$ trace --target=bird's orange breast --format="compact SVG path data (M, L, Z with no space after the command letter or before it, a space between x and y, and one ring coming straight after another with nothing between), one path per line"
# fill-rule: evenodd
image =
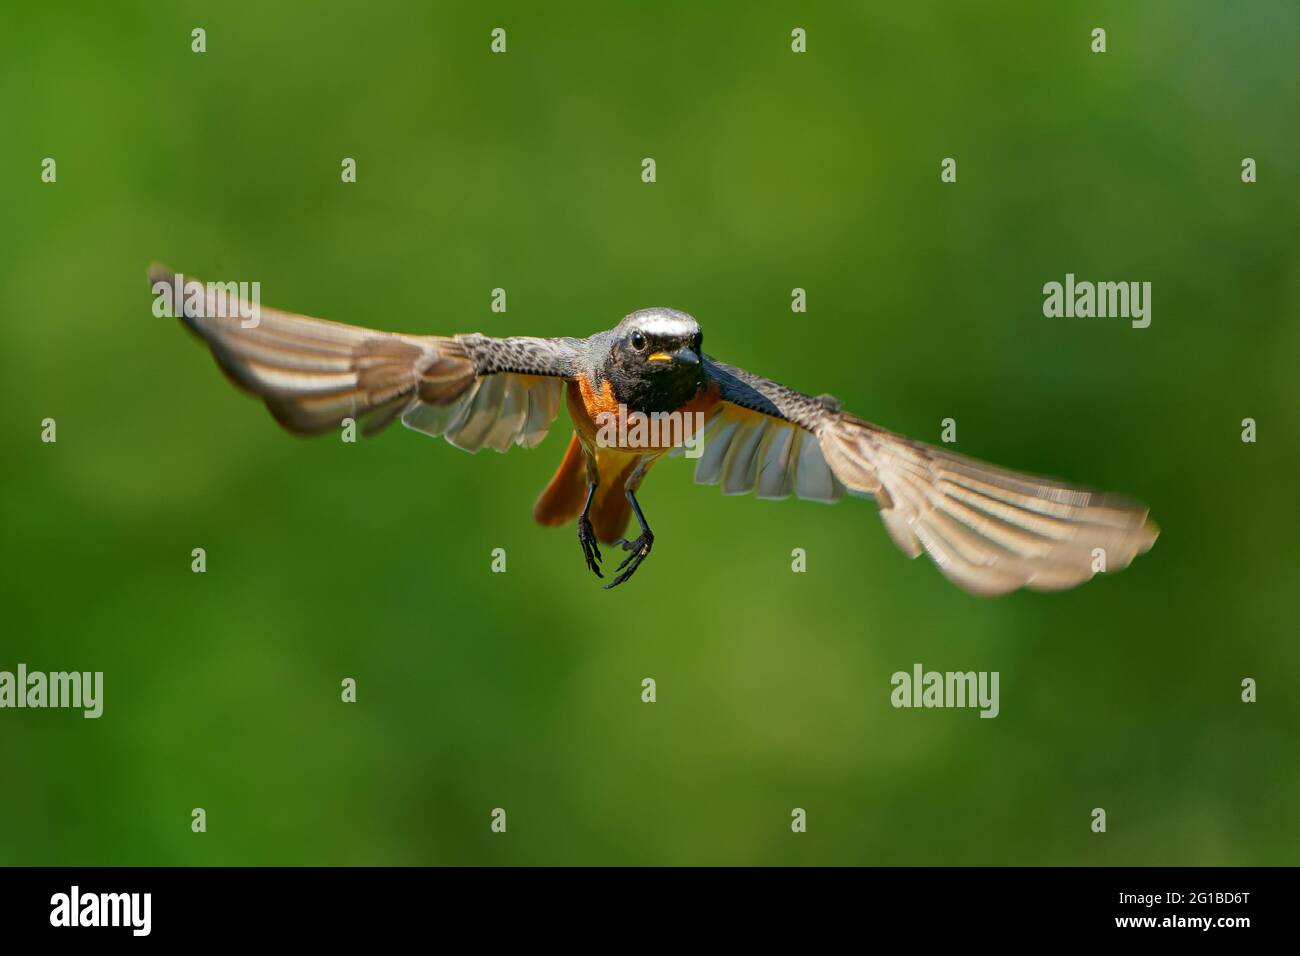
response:
M611 381L605 380L596 385L586 375L579 375L575 380L569 383L567 390L567 401L572 419L576 429L585 437L593 439L605 415L619 415L620 403L614 398Z
M570 414L576 429L589 443L634 452L664 452L692 438L722 399L711 382L679 409L669 412L646 413L628 409L614 397L611 383L607 379L595 384L583 374L569 383L566 396Z

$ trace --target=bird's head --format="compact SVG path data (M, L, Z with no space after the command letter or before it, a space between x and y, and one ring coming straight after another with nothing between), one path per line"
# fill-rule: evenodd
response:
M651 308L630 313L615 327L610 345L609 373L614 382L616 394L631 407L650 410L675 408L691 397L705 380L701 357L702 333L696 320L687 313L667 308Z

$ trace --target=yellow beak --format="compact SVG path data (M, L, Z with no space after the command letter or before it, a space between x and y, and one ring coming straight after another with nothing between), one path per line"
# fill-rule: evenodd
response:
M663 362L672 360L671 354L665 351L660 351L648 355L647 360L651 362Z

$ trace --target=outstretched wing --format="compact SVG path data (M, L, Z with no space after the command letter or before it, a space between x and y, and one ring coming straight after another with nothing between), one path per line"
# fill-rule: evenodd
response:
M705 427L702 453L696 463L695 480L702 484L720 484L724 495L737 495L755 491L759 498L782 499L793 493L804 499L833 503L844 496L845 486L829 466L816 436L821 414L838 407L830 397L814 398L704 356L706 375L723 400L714 410Z
M574 373L577 339L492 338L474 333L447 337L408 335L371 330L260 307L257 315L241 319L223 290L186 278L185 287L196 290L175 302L179 318L207 343L221 368L239 386L262 398L280 425L298 434L317 434L337 428L346 417L359 421L366 435L377 433L399 416L407 427L437 436L473 453L486 446L504 452L514 443L529 448L541 441L559 411L564 380ZM154 264L149 279L155 292L176 286L172 271Z
M557 415L562 402L564 383L576 373L579 341L571 338L544 338L526 337L492 338L475 333L455 336L453 340L473 365L475 375L464 391L450 401L438 401L419 395L402 410L401 422L409 428L434 436L442 436L457 447L475 453L484 446L503 453L513 444L531 449L542 441Z
M1143 504L1047 478L1017 473L900 436L841 411L838 402L828 396L814 398L706 357L705 368L723 400L705 434L705 448L696 468L696 481L722 484L725 494L757 490L760 497L785 497L793 489L800 497L834 501L843 491L875 497L885 526L895 543L912 558L925 550L948 578L970 593L996 595L1017 589L1060 590L1081 583L1100 571L1117 571L1150 548L1159 532Z

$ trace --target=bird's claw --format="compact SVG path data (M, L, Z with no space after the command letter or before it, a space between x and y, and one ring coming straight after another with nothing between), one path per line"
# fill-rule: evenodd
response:
M603 587L610 589L628 580L636 571L650 552L654 538L652 533L646 529L636 540L621 539L615 543L630 553L615 570L617 577Z
M580 517L578 523L578 537L582 547L587 566L598 577L604 577L598 564L602 559L594 532L590 520L585 517Z

